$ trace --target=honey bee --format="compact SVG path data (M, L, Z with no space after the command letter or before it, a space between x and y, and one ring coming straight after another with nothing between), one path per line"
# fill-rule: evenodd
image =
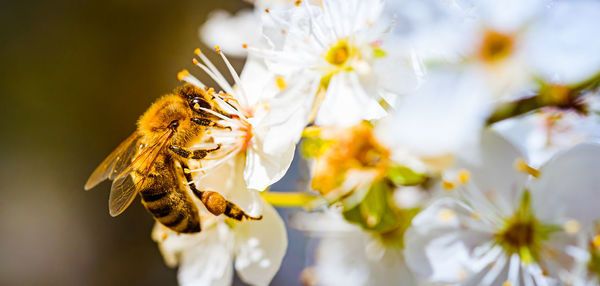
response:
M260 220L262 216L254 217L247 214L239 207L215 191L198 191L189 172L185 172L190 160L202 160L210 153L220 149L220 145L210 149L188 149L191 144L206 133L207 128L227 128L218 125L217 113L225 113L214 100L214 96L204 89L189 84L175 90L173 94L166 95L158 99L140 118L137 123L137 130L118 146L95 170L85 184L85 190L89 190L107 178L113 181L109 199L109 213L114 217L122 213L132 202L139 192L143 204L158 222L179 233L194 233L202 230L198 210L189 194L188 188L197 196L210 212L217 216L223 214L236 220ZM209 109L214 112L205 112Z

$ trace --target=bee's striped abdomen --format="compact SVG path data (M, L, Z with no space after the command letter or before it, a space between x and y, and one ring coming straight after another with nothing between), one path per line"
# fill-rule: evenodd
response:
M200 226L199 215L197 210L188 194L183 190L179 190L181 184L168 184L169 179L165 176L160 176L153 178L147 178L154 182L149 182L148 187L140 191L143 203L148 211L155 217L155 219L165 226L179 233L190 233L199 232L201 228Z

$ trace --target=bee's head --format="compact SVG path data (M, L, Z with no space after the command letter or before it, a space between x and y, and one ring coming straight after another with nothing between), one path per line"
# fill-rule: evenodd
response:
M195 112L202 114L199 108L214 109L214 106L210 103L212 102L211 97L207 92L207 91L203 89L190 84L187 84L175 90L175 93L185 99L187 103L189 108Z
M177 95L167 95L162 97L154 103L138 121L138 126L141 131L152 133L163 133L170 130L175 132L182 129L188 128L191 122L192 113L188 107L187 102Z

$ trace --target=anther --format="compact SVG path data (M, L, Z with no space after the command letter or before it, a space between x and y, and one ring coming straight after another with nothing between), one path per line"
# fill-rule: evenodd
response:
M198 65L199 63L197 59L195 58L193 58L192 61L194 65Z
M455 186L455 183L450 181L444 180L442 180L442 185L444 189L444 190L449 191L450 191L454 190Z
M459 182L463 183L464 184L468 182L470 178L470 172L464 169L461 169L458 174L458 178Z
M242 47L245 49L249 48L248 47L248 45L244 43L243 45L242 43Z
M303 1L298 0L296 1L295 2L295 6L300 6L302 2Z
M200 106L197 102L193 107L195 110L199 110L200 108Z
M516 170L526 173L536 178L538 178L540 175L540 171L528 165L527 164L524 159L520 158L516 159L518 160L515 160L514 166Z
M194 55L195 53L197 56L201 56L199 55L202 54L202 52L200 48L196 48L194 51Z
M569 234L574 234L579 232L581 228L581 226L579 222L575 220L568 220L564 225L564 230Z
M268 8L264 10L266 13L270 13L270 10Z
M506 281L501 285L504 286L512 286L512 283L510 281Z
M282 76L278 76L276 77L276 81L277 87L281 90L282 90L286 88L286 83L283 77Z
M439 217L440 221L444 222L448 222L454 218L455 216L455 212L449 209L444 209L439 212Z
M215 46L215 51L219 54L221 54L221 50L219 46L217 46L219 45Z
M191 173L190 169L186 168L183 169L183 170L185 174L190 174Z
M189 76L190 76L190 75L189 71L184 69L185 70L180 71L177 75L178 80L180 81L184 81L185 78Z
M600 249L600 234L599 234L595 236L592 241L592 245L597 249Z

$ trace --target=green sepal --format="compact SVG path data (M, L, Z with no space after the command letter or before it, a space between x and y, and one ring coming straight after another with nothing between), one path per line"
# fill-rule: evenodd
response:
M350 222L359 225L365 230L382 232L391 230L396 226L398 222L395 210L391 207L390 203L392 187L384 180L380 180L372 185L362 201L354 207L343 212L344 218Z
M407 167L398 165L389 167L387 172L386 177L392 182L397 185L402 186L413 186L422 184L428 177L424 174L418 173Z
M332 145L331 141L316 137L311 138L306 138L301 142L300 148L301 154L307 158L313 158L318 157L325 153L327 149Z

